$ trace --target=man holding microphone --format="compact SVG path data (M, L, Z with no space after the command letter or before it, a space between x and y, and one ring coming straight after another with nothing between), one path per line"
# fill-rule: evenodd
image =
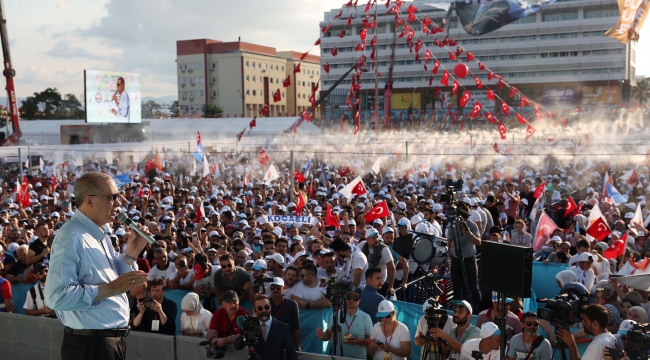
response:
M49 275L45 288L46 302L65 326L61 354L62 359L126 359L126 338L128 334L129 308L126 293L130 289L147 285L148 274L137 270L136 258L147 242L133 232L129 233L126 251L122 254L115 253L105 227L115 219L110 212L115 206L119 206L117 186L110 176L92 171L77 179L74 193L77 204L77 210L69 221L56 233L51 250Z

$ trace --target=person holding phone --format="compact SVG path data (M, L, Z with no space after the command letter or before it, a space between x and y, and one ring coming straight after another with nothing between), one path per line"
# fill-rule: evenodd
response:
M404 324L398 321L396 317L396 311L393 304L388 300L384 300L379 304L376 316L380 321L374 327L370 336L370 340L367 349L368 353L374 360L395 359L405 359L411 356L411 339L408 327Z
M190 271L188 265L189 261L187 257L182 254L178 254L174 260L174 263L176 271L170 276L168 281L170 289L193 290L195 281L194 276L194 271Z

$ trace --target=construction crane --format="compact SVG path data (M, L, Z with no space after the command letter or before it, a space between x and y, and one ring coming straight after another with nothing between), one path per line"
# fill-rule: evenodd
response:
M12 134L8 138L4 132L0 132L0 146L7 146L16 144L22 135L20 128L17 101L13 78L15 77L16 73L11 64L9 46L9 42L7 32L5 14L2 0L0 0L0 39L3 55L3 74L6 80L6 87L9 104L9 117L12 127Z
M388 76L385 87L384 96L384 110L383 129L386 130L390 129L392 124L392 119L391 98L393 87L393 75L395 56L397 36L397 26L393 26L393 41L391 45L391 51L389 69Z

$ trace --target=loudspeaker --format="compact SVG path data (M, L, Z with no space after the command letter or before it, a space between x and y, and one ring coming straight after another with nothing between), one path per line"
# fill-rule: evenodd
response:
M528 298L531 296L532 276L533 248L488 241L483 241L481 245L481 273L480 284L488 289L514 297Z

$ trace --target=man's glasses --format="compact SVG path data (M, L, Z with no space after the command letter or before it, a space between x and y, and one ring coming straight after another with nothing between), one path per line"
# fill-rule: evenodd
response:
M300 274L301 278L305 278L309 276L310 275L312 274Z
M110 195L88 195L90 196L103 197L113 201L114 203L118 198L119 194L114 194Z
M359 301L359 297L353 296L346 296L346 300L354 301L356 301L354 302Z
M47 274L48 272L48 270L42 270L37 274L42 275Z
M223 265L220 267L224 268L229 269L227 268L231 268L234 266L230 263Z
M270 310L270 305L265 305L262 307L263 306L258 306L257 309L258 312L263 312L261 311L268 310L266 311Z
M524 323L527 327L528 326L538 327L539 325L539 323L537 322L526 322Z
M271 285L270 288L272 290L281 290L282 288L281 286L277 285Z

